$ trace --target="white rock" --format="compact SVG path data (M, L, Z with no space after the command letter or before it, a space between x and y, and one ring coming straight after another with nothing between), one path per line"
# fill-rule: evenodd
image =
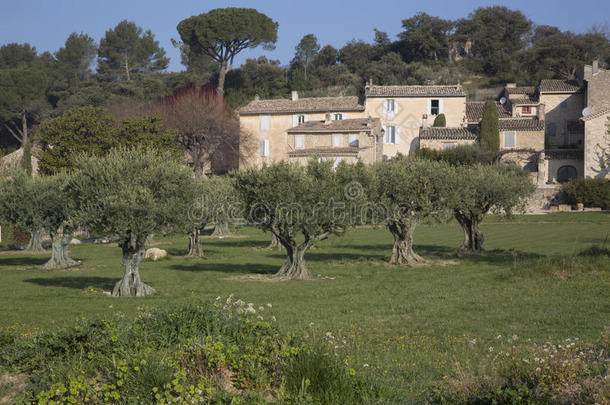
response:
M167 251L166 251L162 249L154 248L149 248L151 249L147 249L145 257L147 259L151 259L154 261L156 261L164 258L167 257Z
M74 238L70 241L70 244L80 244L82 243L81 240Z

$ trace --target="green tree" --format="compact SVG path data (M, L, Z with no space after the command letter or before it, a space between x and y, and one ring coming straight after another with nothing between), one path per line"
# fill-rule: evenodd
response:
M0 47L0 69L15 68L24 68L31 67L35 64L38 57L36 48L26 43L22 44L14 43L9 43Z
M414 232L417 226L424 218L437 215L448 209L448 197L452 195L451 180L454 171L448 163L399 157L377 164L376 169L376 189L374 193L376 205L380 211L381 217L394 238L394 244L390 263L412 265L426 261L413 250Z
M115 296L142 296L154 293L154 289L140 281L139 265L145 254L145 241L152 234L161 234L185 228L188 217L188 211L195 198L195 191L191 173L167 154L158 152L152 149L142 151L135 149L114 149L105 156L100 157L80 155L76 160L77 171L70 183L70 187L76 200L76 221L91 231L107 235L116 235L119 239L119 246L122 250L124 276L115 286L112 293Z
M434 121L433 123L433 127L446 127L446 119L444 114L440 114L436 116Z
M442 19L438 17L431 16L423 12L419 12L414 16L408 19L403 20L402 24L404 31L398 34L399 40L398 46L404 59L406 62L431 60L437 61L448 58L449 44L449 38L454 25L452 21Z
M292 63L296 66L302 67L304 71L305 80L307 80L308 69L310 65L320 51L320 46L314 34L308 34L303 37L299 43L295 48L295 56Z
M480 143L482 148L487 151L494 152L498 152L500 144L499 135L499 128L497 107L493 100L489 100L485 103L482 118L480 125Z
M464 241L459 251L470 253L480 253L483 249L484 238L479 226L487 213L491 210L496 214L510 216L516 210L524 209L525 199L536 189L527 172L513 164L498 163L490 165L461 166L456 168L456 176L452 177L454 184L454 195L449 199L456 219L464 231Z
M245 218L255 223L263 230L272 232L286 250L287 260L276 274L277 277L303 280L312 278L305 264L305 254L311 246L333 234L341 234L348 227L353 224L348 207L358 201L359 196L346 192L346 186L360 177L358 173L364 170L364 165L354 166L340 164L335 173L332 161L319 161L313 158L306 167L292 163L282 162L259 168L251 168L234 173L236 190L243 204Z
M219 67L217 91L219 95L224 96L224 83L227 72L232 69L235 56L245 49L257 48L261 44L264 49L273 49L277 40L277 34L278 24L267 16L253 9L237 8L228 8L218 9L182 20L177 27L183 43L187 45L192 55L198 55L205 54L217 62Z
M123 20L113 29L106 31L105 37L101 39L98 51L98 72L104 74L122 75L129 82L133 73L144 73L161 71L166 69L170 61L165 55L165 50L161 48L150 30L143 32L142 28L137 26L134 22Z
M89 79L91 72L91 66L97 54L97 46L93 38L83 33L78 34L74 32L66 39L64 47L60 48L54 55L64 75L70 78L70 81L76 85L81 81Z

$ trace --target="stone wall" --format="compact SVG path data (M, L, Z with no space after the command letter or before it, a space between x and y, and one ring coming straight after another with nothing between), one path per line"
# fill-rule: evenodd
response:
M438 150L443 150L443 145L452 143L456 146L467 145L473 145L478 142L475 140L449 140L427 139L420 139L420 147L429 149Z
M539 186L532 196L526 201L526 213L530 214L534 214L548 212L551 205L564 204L561 195L561 186L557 185Z
M578 121L582 115L582 111L585 106L585 93L550 94L544 92L540 97L541 104L545 104L545 124L546 130L547 148L574 143L578 140L574 137L568 134L567 125L568 121ZM555 124L555 136L549 134L549 124ZM566 100L566 104L562 106L563 100Z
M584 178L610 178L610 134L608 134L608 126L610 113L608 113L587 121L585 121L585 137L584 162Z

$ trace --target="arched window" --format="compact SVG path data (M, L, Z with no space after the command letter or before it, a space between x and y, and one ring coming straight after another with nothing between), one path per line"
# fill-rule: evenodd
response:
M573 166L567 165L559 168L557 172L557 181L562 182L566 182L572 179L576 179L577 177L577 169Z

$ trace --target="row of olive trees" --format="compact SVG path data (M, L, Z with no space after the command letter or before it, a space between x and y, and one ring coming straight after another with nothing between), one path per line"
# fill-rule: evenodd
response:
M314 244L332 234L341 234L351 226L369 223L384 223L395 239L390 263L412 265L425 261L413 249L414 230L425 218L433 216L441 217L448 212L453 213L464 231L464 242L460 248L461 252L480 253L483 248L483 235L479 226L487 212L509 215L523 207L526 197L535 190L526 172L512 164L479 165L455 167L447 163L401 157L371 166L342 164L334 169L331 162L312 160L304 167L288 163L278 163L258 169L254 168L234 173L235 185L242 202L244 217L273 235L286 250L287 260L276 276L298 279L310 279L304 259L306 251Z

